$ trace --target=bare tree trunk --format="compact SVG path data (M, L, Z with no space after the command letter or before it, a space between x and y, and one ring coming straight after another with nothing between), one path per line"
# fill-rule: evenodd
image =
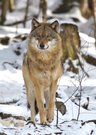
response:
M25 12L25 14L23 26L26 27L27 15L28 15L29 5L29 0L27 0Z
M9 0L9 8L10 12L14 10L15 7L14 0Z
M93 11L94 23L94 32L95 44L95 48L96 46L96 0L93 0Z
M2 10L1 17L0 24L4 24L5 20L6 20L6 16L9 5L9 0L3 0L2 3Z
M47 16L47 0L40 0L40 5L39 6L40 12L42 15L42 21L45 22L46 22Z
M2 0L2 6L1 13L0 24L2 24L3 25L6 19L6 15L9 8L10 11L13 11L14 7L14 0Z
M92 14L92 0L81 0L80 9L82 14L85 18L89 18Z

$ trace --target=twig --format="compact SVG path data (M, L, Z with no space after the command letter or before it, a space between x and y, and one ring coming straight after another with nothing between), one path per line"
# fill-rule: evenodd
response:
M80 113L81 107L81 103L82 91L83 91L82 86L82 81L84 77L84 74L82 74L81 78L79 75L79 81L78 79L79 85L80 94L79 99L79 106L78 110L77 121L79 120Z
M58 126L58 106L57 108L57 112L56 123L57 128ZM57 90L59 87L59 86L61 78L60 78L57 86ZM57 103L57 100L56 101Z
M79 87L76 88L76 89L68 99L64 101L64 103L68 102L77 91L78 91Z
M83 67L78 54L77 55L77 59L78 57L79 64L82 70L87 77L89 77L88 73L85 71L84 67Z
M96 58L92 57L94 56L82 54L82 56L85 60L87 62L92 65L96 66Z
M56 125L58 128L58 106L57 108L57 115L56 119L57 117L56 121Z
M82 126L86 123L88 123L92 122L96 124L96 120L89 120L84 122L83 121Z
M23 23L24 23L25 20L23 19L21 20L7 24L4 25L7 26L12 26L17 25ZM27 16L26 22L27 21L28 21L32 19L32 16Z

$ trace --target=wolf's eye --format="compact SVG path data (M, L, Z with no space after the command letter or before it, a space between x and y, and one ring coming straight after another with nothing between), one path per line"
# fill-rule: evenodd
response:
M51 41L52 39L52 37L48 35L47 37L46 35L47 40Z
M36 38L39 39L41 38L41 35L37 35Z

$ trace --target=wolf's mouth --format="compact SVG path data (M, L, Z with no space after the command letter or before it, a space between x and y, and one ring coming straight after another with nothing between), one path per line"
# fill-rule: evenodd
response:
M38 47L38 48L42 50L48 49L50 47L48 45L40 44L36 46Z

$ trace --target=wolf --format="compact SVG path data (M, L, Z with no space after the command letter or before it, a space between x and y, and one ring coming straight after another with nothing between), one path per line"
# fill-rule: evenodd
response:
M22 70L24 80L26 88L27 99L30 106L31 114L31 122L34 123L35 123L35 116L36 112L35 109L35 105L37 102L37 106L39 111L40 119L40 123L43 124L47 124L48 122L52 122L54 118L54 114L55 98L57 86L57 82L60 77L61 77L63 73L62 56L63 58L62 43L61 39L58 29L59 31L59 24L57 20L51 23L38 22L35 18L33 18L32 23L32 29L28 37L28 49L23 61ZM36 103L35 103L35 99L36 99Z

